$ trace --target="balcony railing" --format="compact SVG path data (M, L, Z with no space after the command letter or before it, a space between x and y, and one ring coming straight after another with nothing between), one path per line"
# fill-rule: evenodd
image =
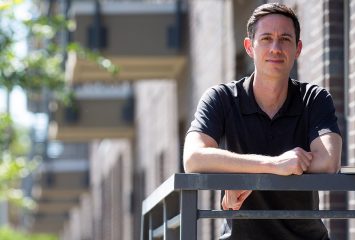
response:
M355 210L284 210L280 211L274 210L247 210L231 211L198 209L198 190L221 190L225 189L236 190L240 189L251 190L302 191L355 191L355 174L305 174L298 176L281 176L269 174L181 174L173 175L160 186L147 198L143 201L142 212L141 240L146 240L161 239L168 240L172 239L189 240L197 240L197 220L207 218L252 219L318 219L323 218L342 219L355 218Z

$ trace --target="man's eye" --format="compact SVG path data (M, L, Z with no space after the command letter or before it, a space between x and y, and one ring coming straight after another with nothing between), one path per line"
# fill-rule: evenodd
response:
M282 41L285 41L290 42L292 40L289 38L284 37L284 38L279 39Z
M271 37L264 37L260 40L264 41L268 41L272 40Z

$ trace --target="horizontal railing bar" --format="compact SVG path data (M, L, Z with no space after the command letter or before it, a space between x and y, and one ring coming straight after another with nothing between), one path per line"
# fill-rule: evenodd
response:
M174 217L168 220L167 223L167 228L170 229L175 229L179 227L180 227L180 214L179 214ZM160 226L153 230L153 238L159 238L163 237L164 233L164 225L160 225Z
M174 217L168 220L168 229L175 229L179 227L180 227L180 219L181 217L179 213L178 215L177 215Z
M234 189L263 190L296 191L319 191L323 190L328 191L355 191L355 174L305 174L298 176L294 175L288 176L282 176L271 174L216 174L192 174L178 173L173 175L161 185L147 198L143 201L142 208L142 214L146 214L148 212L170 194L174 191L181 190L217 190Z
M162 225L157 228L153 230L153 234L151 235L153 235L153 239L156 238L160 238L164 236L164 226Z
M188 174L180 173L174 175L174 189L179 190L223 190L227 189L232 190L238 190L242 189L249 190L257 190L302 191L319 191L323 190L328 191L355 191L355 174L309 174L285 176L270 174L192 174Z
M147 198L143 201L142 206L142 214L144 215L161 202L162 202L164 198L165 198L172 193L175 189L174 190L174 185L175 175L173 175L162 184Z
M233 210L226 211L218 210L198 210L198 218L216 218L239 219L319 219L323 218L342 219L355 218L355 210Z
M164 226L162 225L157 228L153 230L153 234L152 235L153 239L158 238L160 238L164 236Z

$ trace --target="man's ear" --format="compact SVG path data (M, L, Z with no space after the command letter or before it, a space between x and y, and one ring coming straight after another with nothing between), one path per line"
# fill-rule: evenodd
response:
M244 47L248 55L252 58L253 58L254 54L253 56L253 51L252 40L250 38L246 37L244 40Z
M296 59L298 58L301 52L302 48L303 44L302 46L302 42L300 39L297 44Z

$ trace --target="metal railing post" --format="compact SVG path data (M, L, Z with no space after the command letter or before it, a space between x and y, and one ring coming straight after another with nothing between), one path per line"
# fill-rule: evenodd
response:
M149 235L148 239L151 240L153 240L153 226L152 226L153 224L152 213L149 213Z
M164 227L163 240L168 240L170 239L168 235L168 225L167 220L168 222L167 206L167 202L164 198L163 203L163 225Z
M142 240L147 239L148 235L149 219L147 219L147 215L142 215L141 220L141 226L140 239Z
M181 190L180 201L180 240L197 240L197 191L195 190Z

